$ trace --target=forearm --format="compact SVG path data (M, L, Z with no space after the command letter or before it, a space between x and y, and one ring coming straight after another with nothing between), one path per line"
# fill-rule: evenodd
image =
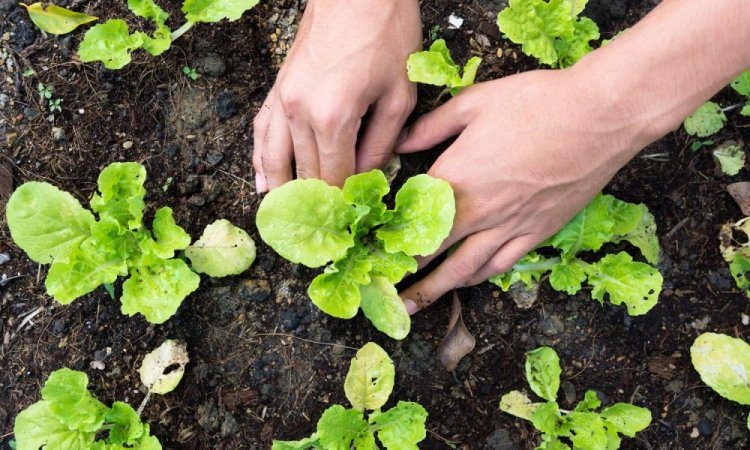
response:
M622 156L626 160L635 155L641 148L679 126L684 118L750 66L750 0L665 0L639 23L608 45L592 53L571 69L572 73L583 80L586 85L600 87L600 94L616 101L609 110L613 119L621 121L623 127L630 127L632 138Z

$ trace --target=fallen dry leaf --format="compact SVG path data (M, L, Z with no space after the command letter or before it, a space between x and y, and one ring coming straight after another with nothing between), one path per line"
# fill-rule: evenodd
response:
M13 190L13 179L11 170L5 162L0 162L0 201L4 206L11 194Z
M453 371L464 357L474 349L476 341L466 328L461 315L461 304L457 294L454 290L451 315L446 335L437 350L437 356L443 366L449 371Z
M727 190L733 198L740 208L742 212L745 216L750 216L750 182L738 182L727 185Z

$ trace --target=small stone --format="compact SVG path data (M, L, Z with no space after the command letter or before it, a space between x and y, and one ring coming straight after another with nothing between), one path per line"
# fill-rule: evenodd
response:
M133 146L133 142L131 141L125 141L122 145L123 148L127 150L127 149L131 149Z
M699 430L695 427L694 427L691 432L690 435L691 438L695 439L699 437L700 435L700 434Z
M237 103L235 97L233 93L229 91L225 91L218 96L216 106L216 110L218 115L221 120L226 120L234 116L237 112Z
M744 313L741 313L741 320L742 324L746 326L750 324L750 316Z
M576 390L574 385L570 381L566 380L561 383L561 387L563 390L565 402L569 405L572 405L576 400Z
M109 352L105 349L101 349L94 352L94 359L97 361L102 361L108 356Z
M594 391L601 402L603 407L604 406L608 406L611 402L611 401L608 396L601 391L594 389Z
M697 428L700 434L701 435L705 437L706 436L711 436L713 433L713 424L710 420L706 419L701 419L698 423Z
M223 160L224 156L220 151L216 150L210 150L207 154L206 158L208 163L213 166L217 165Z
M38 109L34 107L25 107L23 111L25 117L29 120L33 120L38 117L40 113Z
M90 367L97 370L104 370L106 366L105 365L102 361L97 361L91 361L90 363Z
M243 301L262 302L268 300L271 294L270 286L266 280L255 280L251 279L243 282L239 290L239 294Z
M286 309L282 315L281 322L282 327L287 331L291 331L295 329L299 326L300 320L299 315L295 311L291 309Z
M216 53L209 53L194 62L195 69L200 74L212 77L221 77L226 71L226 65L221 56Z
M240 428L236 420L232 414L225 410L224 415L224 419L221 424L220 435L223 438L228 438L238 433Z
M178 184L178 189L182 195L194 194L199 191L200 185L200 178L196 174L192 174L187 177L186 182Z
M56 336L62 336L67 331L68 327L68 321L65 319L58 319L53 322L53 334Z
M6 109L5 108L9 102L10 99L8 95L3 93L4 94L0 94L0 110Z
M15 143L16 139L17 141L18 134L14 132L15 133L8 133L6 137L6 142L9 148L10 147Z
M191 196L188 200L189 205L200 207L205 205L206 201L204 197L198 194Z
M554 336L563 333L565 329L565 326L561 319L557 316L553 315L548 317L543 318L539 323L539 328L542 333L546 336Z
M532 288L527 288L523 282L512 284L508 292L518 308L523 309L527 309L532 308L537 299L539 290L539 283L533 282Z
M168 142L165 148L165 152L167 157L172 158L176 157L179 152L179 146L174 142Z
M516 448L507 431L503 429L498 429L488 436L482 448L484 450L513 450Z
M65 139L66 135L65 131L62 128L58 127L53 127L52 130L52 136L54 140L54 141L59 142Z

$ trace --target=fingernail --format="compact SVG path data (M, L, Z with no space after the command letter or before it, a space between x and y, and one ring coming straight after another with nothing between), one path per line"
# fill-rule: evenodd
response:
M409 128L407 127L402 130L396 142L396 147L398 147L404 143L407 139L409 134Z
M268 188L266 179L265 178L262 174L258 173L256 173L255 178L255 182L256 192L259 193L263 193L267 192Z
M410 299L406 299L405 301L404 299L404 304L409 315L412 315L418 311L419 311L419 307L418 306L414 301Z

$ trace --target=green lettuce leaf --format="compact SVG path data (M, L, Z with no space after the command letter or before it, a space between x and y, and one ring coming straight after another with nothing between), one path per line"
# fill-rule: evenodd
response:
M154 258L146 258L131 269L131 277L123 283L123 293L121 299L121 309L123 314L130 315L141 313L150 323L161 324L174 315L185 297L197 289L201 278L189 269L185 262L176 259L168 260L161 260Z
M368 424L363 418L363 414L361 411L346 409L340 405L334 405L325 411L318 422L317 427L317 433L319 437L321 447L327 450L351 450L352 442L356 439L364 432L368 431Z
M197 23L200 22L217 22L226 19L233 21L237 20L246 12L258 4L260 0L185 0L183 4L182 9L188 21Z
M105 417L106 423L111 424L112 428L109 431L109 439L111 443L121 445L125 444L130 445L134 444L144 433L144 427L137 412L127 403L115 401Z
M382 247L382 243L378 243L368 247L369 251L367 258L371 265L371 273L385 276L392 283L397 283L401 281L407 273L415 273L419 267L416 259L401 252L393 253L389 253Z
M172 40L171 35L171 31L167 26L162 25L155 30L152 36L148 36L147 34L139 32L140 35L143 41L143 49L153 56L159 56L171 47Z
M658 264L659 260L660 248L657 234L656 233L656 225L654 217L645 205L639 203L637 207L641 210L640 219L632 230L628 231L624 234L613 239L614 244L622 241L626 241L639 248L643 256L650 264L654 265ZM622 234L615 230L616 234Z
M119 69L131 62L131 51L143 47L143 33L129 33L128 26L124 20L118 19L111 19L103 24L98 24L87 31L79 47L78 52L81 61L86 62L100 61L109 69Z
M364 314L373 324L376 328L390 337L397 340L404 339L409 333L411 324L410 317L393 283L383 276L373 275L369 284L360 287L361 307Z
M155 22L160 25L165 23L169 17L169 14L165 11L152 0L128 0L127 5L131 12L140 17L153 20Z
M536 349L526 353L525 371L527 380L532 390L539 396L550 402L554 402L556 398L560 383L561 368L559 362L559 358L555 351L549 347L540 347Z
M704 104L684 121L684 128L689 135L704 138L712 135L718 132L723 128L727 118L719 105L713 102L708 102Z
M730 176L734 176L738 174L745 165L745 153L742 145L732 141L729 141L719 146L713 151L713 155L719 163L723 173Z
M38 450L42 447L46 450L88 450L94 442L95 433L80 431L71 428L49 409L49 402L40 401L33 404L18 414L15 420L14 432L17 450Z
M603 304L605 295L609 295L609 301L613 304L618 305L623 303L627 306L628 312L632 316L645 314L657 303L663 280L658 270L647 264L633 261L629 254L622 252L612 255L607 255L589 269L588 282L593 286L592 297Z
M355 175L348 178L345 183L343 189L343 196L345 201L358 207L366 207L359 210L364 212L355 223L357 228L365 232L375 226L384 222L385 218L385 213L387 208L381 199L391 190L385 176L381 170L372 170L372 171Z
M191 238L183 228L176 224L171 208L167 207L161 207L156 213L152 225L155 240L148 240L141 245L144 252L151 253L163 259L168 259L174 256L176 250L183 250L190 244Z
M144 166L138 163L130 162L109 164L100 174L98 180L98 187L101 194L94 194L90 202L91 208L102 217L111 217L115 219L124 227L133 230L142 226L143 211L145 207L144 197L146 192L143 185L146 178L146 171Z
M583 17L573 22L573 35L568 39L557 39L554 44L555 49L558 56L558 66L563 68L572 66L587 54L593 50L590 44L591 41L599 39L600 35L598 26L594 21L585 17Z
M428 51L416 52L410 55L407 61L407 73L410 81L439 86L446 86L455 97L462 89L473 84L482 59L478 57L473 57L464 65L463 75L460 75L460 66L454 62L444 40L436 39Z
M349 229L355 218L354 208L345 200L341 190L322 181L313 179L296 179L268 193L262 202L257 213L256 224L262 239L284 258L292 262L301 263L309 267L319 267L332 260L337 261L346 255L348 249L354 245L353 236Z
M91 16L86 14L73 11L51 4L45 4L38 2L30 5L20 3L27 11L33 23L42 30L48 33L58 35L66 34L74 30L84 24L96 21L99 17Z
M500 401L499 409L507 413L526 420L531 420L536 410L541 405L538 403L532 403L528 396L519 391L511 391L503 396Z
M6 205L6 217L12 239L33 261L45 264L55 261L65 261L90 235L90 229L95 221L94 216L82 207L74 197L49 184L40 182L27 182L16 189Z
M744 96L750 97L750 68L744 72L736 79L730 84L733 90Z
M710 333L704 333L699 336L691 347L690 352L693 365L703 381L705 383L720 395L733 401L746 405L750 405L750 381L747 376L750 371L750 346L745 341L722 334Z
M505 292L513 285L518 282L523 282L527 289L531 289L540 280L541 276L560 262L560 258L545 258L535 252L530 252L516 263L511 270L493 277L488 280L498 286Z
M118 255L109 253L93 238L89 238L63 262L54 262L49 269L45 282L47 293L53 296L59 303L68 304L77 298L91 292L101 285L114 283L119 275L126 275L128 271L127 262Z
M523 52L539 59L543 64L554 65L558 64L558 56L555 46L555 38L563 36L572 36L574 32L574 16L570 13L575 10L569 0L510 0L507 8L500 12L497 18L497 24L501 32L516 44L521 44Z
M370 283L370 272L372 264L360 247L353 247L349 252L346 258L340 260L328 267L324 273L317 276L308 288L308 294L315 305L328 314L338 318L349 319L356 315L360 305L360 286Z
M746 293L750 298L750 291L746 290L750 289L750 280L748 277L748 273L750 273L750 259L742 252L738 252L734 254L730 263L730 271L738 287L738 288L748 291Z
M426 438L426 434L425 423L428 415L427 411L419 404L412 402L399 401L397 406L381 414L372 414L369 419L370 423L379 429L376 435L387 450L418 450L417 444Z
M199 273L204 273L212 277L221 277L240 274L249 268L256 256L256 247L252 238L243 230L235 226L227 220L222 219L214 222L206 227L200 239L186 249L185 255L191 260L193 270Z
M614 221L610 214L610 207L613 197L599 194L582 210L556 234L549 240L549 244L558 249L571 255L575 255L582 251L599 250L603 244L611 240L613 233Z
M597 395L595 391L591 390L587 390L584 396L584 400L583 400L577 404L573 411L582 412L589 412L601 406L601 402Z
M560 413L558 404L553 401L541 404L537 407L532 416L531 421L535 428L546 434L556 435L559 427L563 419Z
M651 422L652 417L651 413L648 409L625 403L617 403L601 411L601 418L618 432L632 438L637 433L648 427Z
M349 371L345 380L344 389L347 398L356 411L374 410L380 408L385 404L393 389L395 376L395 369L392 361L388 355L381 347L374 343L368 341L357 353L354 359L352 359Z
M51 373L42 390L42 396L50 412L69 428L84 432L96 432L103 424L108 411L107 407L91 395L88 389L88 378L85 373L64 368Z
M423 174L411 178L406 182L396 195L396 208L393 218L386 224L377 230L377 238L383 241L386 251L393 253L401 251L410 256L422 255L427 256L437 251L441 244L448 236L452 227L455 214L455 202L451 186L445 181Z
M561 263L552 267L549 278L550 284L554 289L561 292L566 292L569 296L581 291L582 283L587 277L585 267L579 260L574 258L571 260L563 259Z
M565 416L558 431L560 436L568 437L576 449L605 449L607 444L607 437L605 429L605 425L599 414L590 412L574 412Z
M307 450L311 448L318 449L322 449L319 443L319 437L317 433L314 433L311 437L300 440L294 441L280 441L274 440L272 446L272 450Z

